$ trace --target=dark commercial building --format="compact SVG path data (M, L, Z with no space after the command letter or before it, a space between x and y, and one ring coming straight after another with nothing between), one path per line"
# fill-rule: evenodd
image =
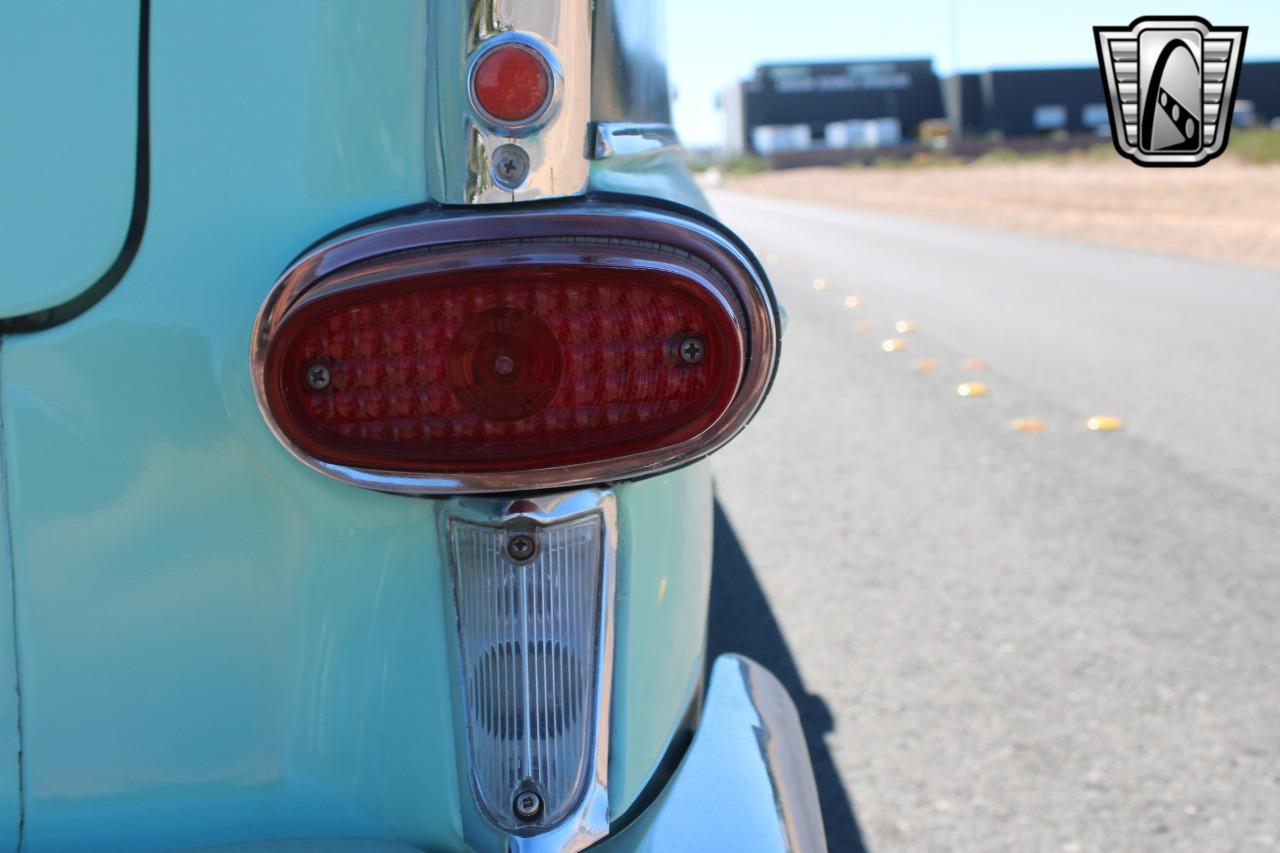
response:
M1028 136L1060 132L1072 133L1109 132L1109 122L1104 88L1098 68L1074 68L1003 70L954 75L944 83L953 135L961 137L990 136Z
M969 138L989 136L1022 137L1060 132L1110 134L1106 95L1098 67L999 70L956 75L944 81L948 117L954 136ZM1265 123L1280 117L1280 62L1244 62L1238 87L1235 126Z
M1110 134L1107 98L1098 67L993 70L958 74L939 81L930 59L910 59L766 65L757 68L752 78L729 88L720 99L726 122L728 152L766 155L816 149L828 149L815 157L840 156L834 149L875 148L918 141L922 123L946 117L952 139L1020 138L1055 135ZM1241 68L1233 127L1280 123L1280 61L1246 61Z
M751 79L731 86L720 99L727 123L727 147L730 153L764 153L826 146L863 147L913 141L922 122L945 118L940 82L929 59L906 59L794 64L771 64L758 67Z
M1237 120L1248 119L1253 123L1270 124L1280 122L1280 60L1275 61L1243 62L1238 88L1236 110Z

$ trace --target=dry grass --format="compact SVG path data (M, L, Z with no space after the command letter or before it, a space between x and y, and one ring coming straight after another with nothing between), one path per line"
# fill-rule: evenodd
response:
M1106 159L1086 157L1009 162L990 161L919 169L833 168L802 169L738 177L728 182L731 188L745 192L1042 233L1252 265L1280 268L1280 164L1254 165L1224 158L1197 169L1143 169L1114 156Z

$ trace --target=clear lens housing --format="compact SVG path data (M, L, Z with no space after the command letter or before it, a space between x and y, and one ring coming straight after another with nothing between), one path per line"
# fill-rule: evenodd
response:
M597 513L522 532L534 536L537 552L527 562L517 563L507 553L512 531L454 520L449 524L463 671L464 707L473 791L484 811L499 826L511 830L553 826L569 814L585 793L590 772L594 735L603 551L603 518ZM518 819L512 807L518 793L534 791L543 803L540 813L532 819Z

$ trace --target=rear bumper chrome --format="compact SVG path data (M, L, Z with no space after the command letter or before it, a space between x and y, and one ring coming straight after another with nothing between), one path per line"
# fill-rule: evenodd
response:
M598 846L601 851L749 850L754 851L826 851L826 843L814 777L801 724L793 702L780 682L759 664L738 655L722 655L714 663L700 726L687 752L665 790L635 822Z

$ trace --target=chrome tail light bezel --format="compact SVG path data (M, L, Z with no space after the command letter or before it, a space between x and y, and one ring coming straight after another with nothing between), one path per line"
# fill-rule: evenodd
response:
M250 357L253 386L259 408L274 435L289 452L312 469L343 482L385 492L413 494L485 493L553 489L636 478L676 468L706 456L736 435L758 410L776 371L780 332L777 304L761 266L748 249L726 229L696 211L634 199L588 197L579 200L488 209L437 209L374 223L326 241L296 260L272 287L257 316L252 336ZM449 257L449 263L465 262L469 250L489 259L504 250L525 261L539 245L571 250L575 241L583 241L583 260L607 243L615 256L625 254L627 245L659 247L693 259L688 267L733 303L733 320L743 341L746 357L735 397L723 416L701 433L683 442L608 459L529 470L482 472L417 472L355 467L320 460L295 444L276 420L268 402L266 360L272 336L292 307L321 287L341 286L343 276L381 261L402 265L409 256L426 265Z

